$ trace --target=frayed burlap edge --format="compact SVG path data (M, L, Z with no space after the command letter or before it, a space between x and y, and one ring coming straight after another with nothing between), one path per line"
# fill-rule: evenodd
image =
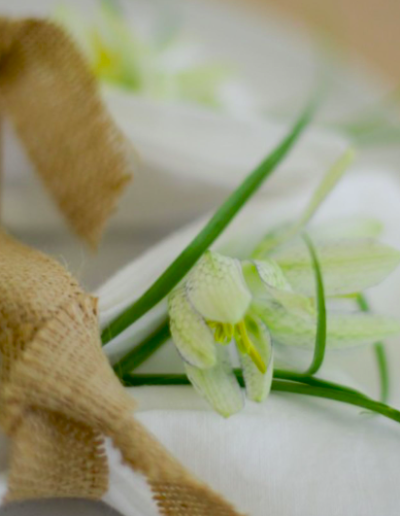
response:
M104 447L104 436L110 437L121 452L124 462L146 477L161 513L167 516L233 516L238 515L230 504L204 484L195 479L133 416L134 403L120 384L102 351L99 334L96 299L83 292L75 280L54 260L19 243L0 230L0 350L2 355L0 393L0 424L12 441L7 501L55 497L79 497L99 499L108 488L108 467ZM82 58L64 32L51 23L40 20L11 20L0 17L0 108L11 120L40 176L76 233L93 246L97 245L102 229L129 177L129 150L126 143L105 112L97 95L94 82Z
M133 416L135 403L119 382L102 351L99 335L96 299L83 292L77 283L57 262L15 241L4 233L0 233L0 314L3 327L0 336L0 347L3 357L0 391L0 423L13 442L8 500L63 496L80 496L99 499L107 487L107 467L103 447L103 436L109 436L120 450L124 461L131 467L146 477L161 513L167 516L237 516L233 507L221 497L191 475ZM21 288L14 288L16 280Z
M134 154L132 148L117 128L102 105L95 82L84 59L65 32L51 22L37 19L12 20L0 17L0 112L10 119L40 177L74 231L93 247L97 246L106 222L115 208L116 203L131 176L132 163Z

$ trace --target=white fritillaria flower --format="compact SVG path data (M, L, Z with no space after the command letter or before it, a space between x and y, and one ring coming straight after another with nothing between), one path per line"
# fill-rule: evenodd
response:
M312 265L305 245L296 242L274 253L274 259L268 256L262 259L241 261L210 251L206 252L181 285L172 292L169 298L170 327L173 340L184 361L188 376L194 386L220 414L226 417L241 410L243 403L241 390L231 365L227 345L234 341L238 351L248 398L261 403L267 396L272 382L272 342L309 349L314 345L317 323L314 295L315 289ZM317 242L316 247L326 282L325 294L328 298L353 294L378 283L399 265L400 253L396 250L371 239L360 238L353 240ZM400 332L399 321L379 315L360 313L343 313L329 312L327 320L327 347L341 349L375 342Z
M243 402L241 391L230 364L229 355L226 347L234 339L240 356L249 396L252 400L263 401L268 394L272 378L272 349L270 337L266 328L259 318L251 309L253 297L250 288L246 283L240 261L209 251L203 255L184 283L174 290L169 299L170 324L172 337L179 352L185 361L187 373L193 384L222 415L229 416L242 408Z
M320 184L303 214L296 222L269 232L246 261L207 251L180 285L169 295L169 313L172 338L185 363L188 376L194 386L218 412L226 417L240 410L243 405L242 395L226 346L234 341L238 350L248 397L252 400L260 402L268 395L272 379L272 343L312 349L315 343L317 323L315 271L308 247L299 235L319 206L342 176L353 156L350 151L338 161ZM341 298L351 296L381 282L400 263L400 253L391 247L381 244L374 238L379 231L379 225L372 220L339 228L330 226L311 231L322 274L326 298ZM340 349L365 344L370 344L400 332L399 322L386 317L362 313L340 313L329 311L327 317L327 347Z
M348 236L340 239L330 237L328 233L323 237L315 238L315 244L323 276L325 297L336 301L336 305L342 298L350 298L356 294L383 281L400 263L400 253L396 249L380 243L372 237L352 238ZM295 241L275 250L270 253L291 286L301 298L311 299L311 310L299 310L299 305L290 304L277 297L278 303L265 299L258 302L254 309L268 327L275 342L286 345L311 349L315 342L316 326L316 315L314 298L315 292L314 273L307 247L300 238ZM336 308L328 311L327 324L327 349L342 349L375 342L389 337L398 333L400 328L397 320L379 315L344 311ZM323 234L321 230L315 233ZM374 231L373 225L370 229Z
M235 355L234 343L237 348L248 398L260 402L268 395L272 374L272 344L276 358L284 346L314 349L317 323L314 271L307 249L299 235L343 172L343 161L332 169L315 193L303 214L294 224L284 224L286 215L300 209L307 199L303 198L299 202L289 199L255 202L246 209L215 244L212 251L205 254L170 295L167 303L161 302L141 319L103 348L115 365L130 349L158 330L168 314L174 340L192 382L218 412L227 416L240 410L245 402L233 367L239 366ZM314 245L322 273L327 305L327 349L373 344L399 332L399 323L390 318L348 310L351 296L381 282L399 263L399 253L391 247L378 243L376 239L382 228L375 218L382 218L391 234L391 241L400 244L394 223L397 185L381 176L362 173L348 178L347 182L324 207L324 218L333 219L340 204L342 221L309 228L308 233ZM205 221L201 221L174 234L120 272L100 290L101 323L104 327L137 299L176 256L198 233ZM175 372L181 366L168 354L168 367ZM385 209L370 202L374 197L385 200ZM160 354L153 359L163 367L166 355ZM396 301L387 290L386 295L392 305ZM274 230L273 222L281 226ZM398 275L392 279L398 285Z
M164 27L159 26L154 34L144 36L134 25L127 22L126 15L117 3L103 0L89 21L68 6L60 6L57 10L57 21L66 27L81 47L95 75L101 82L147 98L177 102L189 102L217 109L234 110L234 102L237 98L250 110L253 103L250 95L240 79L229 64L218 60L210 60L199 45L184 37L176 26L170 27L163 17ZM234 97L231 102L228 97Z

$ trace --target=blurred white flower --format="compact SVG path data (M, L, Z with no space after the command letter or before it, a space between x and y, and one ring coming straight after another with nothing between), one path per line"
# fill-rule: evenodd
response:
M157 34L146 37L138 32L133 25L128 23L118 3L110 0L101 0L94 18L88 21L77 12L61 4L56 13L57 20L69 30L85 54L96 76L102 82L143 96L150 99L195 103L211 108L228 109L234 106L237 98L247 99L245 105L249 108L251 104L250 98L229 64L205 58L193 43L182 38L176 27L168 32L168 36L160 38ZM225 95L228 91L235 92L233 100Z

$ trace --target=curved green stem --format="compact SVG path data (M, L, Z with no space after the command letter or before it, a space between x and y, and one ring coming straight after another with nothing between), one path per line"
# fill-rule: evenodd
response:
M275 369L272 376L276 379L279 379L291 381L317 387L327 388L339 391L344 392L363 397L368 398L368 396L361 392L355 389L333 382L316 378L313 376L308 376L302 373L296 373L288 371L283 370Z
M383 343L378 342L374 344L374 349L377 362L380 379L380 397L381 401L385 403L388 400L390 391L390 382L388 361L385 348ZM358 294L356 299L358 305L361 310L365 312L369 312L370 308L368 302L366 298L363 294Z
M170 337L169 322L167 319L148 337L134 348L118 362L113 366L114 370L118 377L123 378L131 373L147 360L159 349L165 344ZM283 370L274 369L274 378L279 379L283 379L308 385L324 387L338 390L366 397L362 392L349 388L333 382L322 380L306 374ZM235 371L236 375L240 375L240 371ZM160 375L161 379L166 375Z
M383 343L379 342L374 345L374 350L377 363L380 374L380 400L385 404L389 398L390 388L390 384L389 369L386 351Z
M123 376L116 371L117 376L125 383L132 386L151 385L189 385L190 383L187 377L181 374L139 374L125 373ZM365 394L351 388L335 383L313 377L309 377L304 375L280 370L274 370L273 375L274 379L281 380L285 380L321 388L336 390L341 392L368 398ZM244 386L242 374L240 370L235 370L235 374L239 381Z
M165 344L170 337L169 322L167 319L150 335L133 349L118 362L113 366L114 370L118 377L123 378L131 373L147 360L159 349ZM353 389L331 382L300 373L275 369L274 372L274 378L287 380L310 385L329 388L364 396L362 393ZM240 371L234 371L240 377ZM176 378L173 374L172 381ZM166 377L162 375L159 377Z
M315 248L310 238L307 234L303 234L303 238L310 254L315 277L316 291L316 295L318 314L317 328L315 342L314 353L312 362L305 374L309 376L316 374L321 367L325 356L327 333L326 308L324 287L321 268L319 262Z
M288 371L279 371L280 378L293 379L296 381L310 385L316 385L321 382L312 376L318 372L322 365L325 357L327 334L327 328L325 294L322 273L320 265L315 248L309 236L304 232L303 239L309 251L315 278L317 309L318 317L313 358L311 363L307 370L303 373L299 373ZM331 388L335 388L343 392L343 387L335 384L331 383ZM346 393L351 389L345 388ZM326 386L330 382L324 382ZM277 374L275 370L274 375Z
M276 391L300 394L328 399L345 403L360 407L365 409L382 415L399 423L400 423L400 411L392 407L381 402L375 401L370 398L337 390L320 387L302 385L279 380L273 380L272 389Z
M113 366L115 372L120 378L133 371L150 358L158 349L165 344L170 337L169 320L167 319L151 334L147 337L124 356Z
M277 392L285 392L310 396L328 399L360 407L379 414L400 423L400 411L383 403L371 399L365 396L352 391L348 391L343 385L341 390L328 387L321 385L306 385L292 381L274 378L271 389ZM186 375L162 375L158 374L150 375L133 375L125 375L122 381L125 386L157 386L190 385L190 382ZM237 375L239 382L244 387L244 380L242 375Z

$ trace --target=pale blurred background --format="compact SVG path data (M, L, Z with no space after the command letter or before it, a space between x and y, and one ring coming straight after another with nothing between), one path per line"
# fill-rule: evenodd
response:
M249 0L261 8L268 17L268 10L270 6L295 23L302 24L305 30L325 31L341 43L345 50L361 57L378 73L383 74L396 85L400 82L400 61L399 57L400 39L400 3L396 0L270 0Z
M208 49L236 64L258 99L263 99L265 111L291 115L299 107L315 81L315 72L320 61L321 45L333 46L339 57L339 64L333 73L334 91L331 106L327 108L328 114L345 113L369 105L396 88L400 80L400 2L396 0L246 0L217 0L141 1L128 0L122 3L132 19L146 9L167 9L170 4L172 13L178 13L185 30ZM58 257L90 289L94 288L111 274L170 231L204 211L200 208L192 212L188 208L193 204L190 198L182 199L181 211L174 212L170 219L164 216L159 217L157 210L167 205L163 190L156 181L146 187L152 196L154 219L141 217L143 199L140 187L144 178L140 168L136 171L137 177L122 205L121 215L112 221L98 255L93 256L70 234L23 156L20 149L11 153L8 146L14 137L10 134L4 148L6 184L3 193L3 215L7 228L26 242ZM17 505L0 510L1 514L12 516L78 514L84 516L113 514L109 508L82 502L63 502ZM12 1L0 0L0 14L34 14L45 15L52 12L58 2L51 0ZM381 162L394 171L400 172L399 144L383 149L366 150L363 160ZM225 185L213 198L205 185L199 190L196 201L205 210L217 205L229 189ZM95 2L75 0L67 3L89 13L95 8ZM16 180L14 168L27 168L28 174Z
M239 86L229 90L229 106L216 122L210 110L197 107L174 114L164 113L167 102L151 104L150 108L136 95L134 104L115 91L105 96L111 112L138 150L141 158L135 169L135 179L111 223L98 255L93 256L71 236L32 169L7 122L5 127L3 217L6 226L25 241L61 258L88 288L93 289L120 267L161 237L195 217L217 206L238 183L240 177L251 169L270 147L263 148L263 130L256 124L266 116L288 124L315 86L321 65L329 55L330 95L320 117L324 123L340 120L369 107L396 89L400 73L400 61L397 57L400 40L398 25L400 18L400 3L394 0L356 0L352 2L325 0L220 0L121 0L125 21L137 30L147 30L151 24L157 29L182 31L182 41L194 42L206 58L231 67L237 75ZM93 0L60 2L56 0L14 1L0 0L0 9L4 14L53 16L61 3L91 21L100 3ZM398 168L400 161L399 145L362 149L360 161ZM290 179L282 174L275 187L270 182L267 195L279 195L308 184L307 178L293 174ZM161 108L167 140L159 134L150 140L154 127L147 120L158 117ZM224 184L215 180L220 171L232 175ZM322 173L323 164L314 164L313 172ZM225 145L227 152L218 150L217 145Z

